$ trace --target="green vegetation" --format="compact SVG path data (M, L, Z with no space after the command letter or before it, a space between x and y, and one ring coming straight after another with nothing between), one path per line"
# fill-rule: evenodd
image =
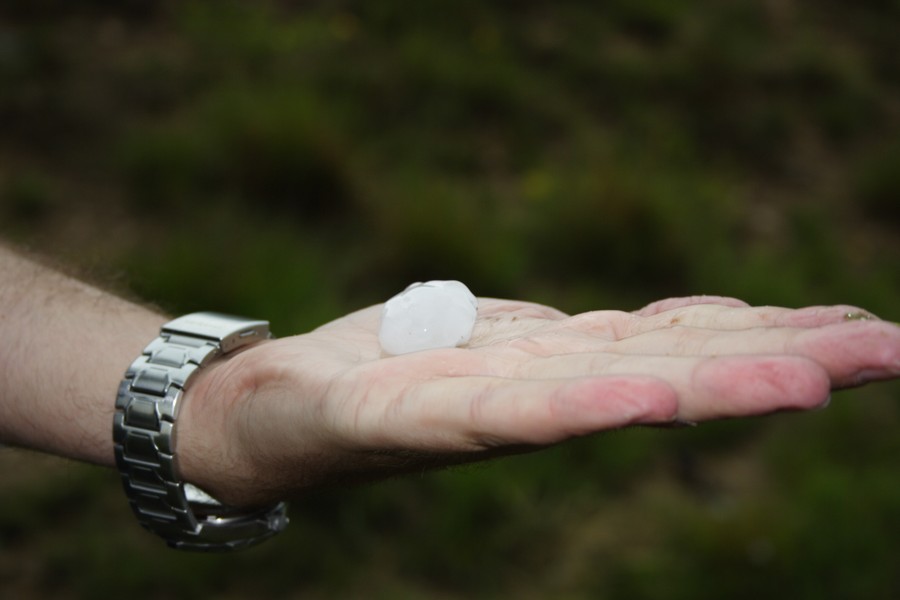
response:
M384 299L414 279L460 278L481 295L529 298L573 312L601 307L634 308L662 296L719 292L766 304L852 303L896 321L900 282L900 5L890 1L798 3L629 0L605 2L331 2L281 3L10 0L0 8L0 235L42 250L173 312L210 308L270 318L278 335L301 332L352 310ZM288 534L236 556L187 556L167 551L133 524L114 474L3 449L0 459L0 596L178 598L235 597L798 598L900 598L900 386L890 385L837 394L828 411L670 431L636 430L606 434L533 455L318 495L294 505Z

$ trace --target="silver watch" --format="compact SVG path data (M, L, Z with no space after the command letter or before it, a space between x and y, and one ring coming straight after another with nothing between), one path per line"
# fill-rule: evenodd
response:
M163 326L159 337L152 341L128 369L118 391L113 427L115 459L130 504L141 525L162 537L174 548L207 551L229 550L256 544L283 530L288 522L285 503L253 510L226 507L192 484L182 481L179 473L176 443L176 425L182 397L195 372L212 361L216 357L269 337L269 322L205 312L179 317Z

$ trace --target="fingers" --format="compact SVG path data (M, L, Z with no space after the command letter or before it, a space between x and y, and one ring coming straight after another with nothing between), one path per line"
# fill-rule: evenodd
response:
M704 360L694 369L679 408L679 418L690 421L698 421L720 418L756 415L785 410L805 410L823 406L828 400L830 392L830 379L828 374L817 362L801 357L752 357L740 356Z
M412 387L385 410L370 404L371 414L357 413L358 435L377 447L399 447L444 452L479 451L506 446L553 444L570 438L630 425L671 423L676 420L697 421L762 414L782 410L807 409L822 405L829 396L829 378L822 368L812 361L799 357L732 357L717 359L656 358L651 361L662 377L638 373L627 375L527 380L492 377L463 377L422 382Z
M794 353L807 355L823 365L828 371L835 388L851 387L874 381L896 378L900 373L900 327L882 321L856 321L803 332L788 344L788 349Z
M880 379L895 377L900 371L900 328L882 321L857 321L810 329L785 327L722 331L685 327L647 332L608 345L606 349L611 352L641 356L657 355L676 356L720 356L754 354L781 354L805 356L819 363L830 376L835 387L843 387Z
M750 306L745 302L735 298L712 295L697 295L695 296L666 299L654 302L634 312L637 316L652 316L664 312L687 306L704 305L719 305L727 307L745 307Z
M571 437L629 425L704 420L762 414L782 410L807 409L822 405L832 389L900 375L900 328L879 320L847 321L865 313L850 306L813 307L796 310L774 307L750 307L737 299L698 297L658 302L635 313L601 311L568 317L524 304L485 300L483 326L506 335L497 341L468 349L435 351L370 363L346 374L350 387L342 386L341 401L328 404L324 426L358 448L407 449L428 452L476 452L504 446L552 444ZM536 326L516 334L521 320Z
M719 357L611 355L596 353L584 353L537 359L521 366L523 373L537 373L544 378L565 378L587 373L612 377L634 376L641 377L653 377L666 381L673 389L679 399L678 419L700 420L756 414L786 409L803 409L817 406L827 399L831 386L828 372L815 361L800 356L741 356Z
M680 325L722 330L731 330L761 327L787 327L810 328L852 320L876 320L878 318L857 307L845 305L807 307L799 309L791 309L771 306L761 307L733 307L713 304L682 307L666 311L640 319L633 320L627 333L632 335L655 329Z
M716 330L738 330L765 327L769 328L780 327L811 328L853 320L879 320L875 316L857 307L845 305L808 307L799 309L791 309L771 306L755 307L725 303L698 303L672 307L645 315L616 311L596 311L579 314L559 322L559 329L589 333L606 340L621 339L652 331L676 327L695 327Z

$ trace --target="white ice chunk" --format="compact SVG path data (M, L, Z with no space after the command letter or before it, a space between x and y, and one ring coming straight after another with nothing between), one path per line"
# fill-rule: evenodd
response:
M457 347L468 342L473 330L477 312L477 299L465 285L458 281L430 281L412 285L386 302L383 307L379 338L380 343L385 352L395 355L430 349Z

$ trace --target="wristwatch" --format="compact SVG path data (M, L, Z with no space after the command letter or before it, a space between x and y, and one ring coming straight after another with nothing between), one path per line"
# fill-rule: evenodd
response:
M176 433L178 416L185 390L198 370L219 356L270 337L268 322L208 312L184 315L164 325L160 334L129 367L118 389L113 427L115 458L129 502L140 523L146 528L164 538L171 547L190 550L209 551L231 550L256 544L283 530L288 525L287 506L283 501L272 506L248 510L225 506L197 487L182 480L179 474Z

